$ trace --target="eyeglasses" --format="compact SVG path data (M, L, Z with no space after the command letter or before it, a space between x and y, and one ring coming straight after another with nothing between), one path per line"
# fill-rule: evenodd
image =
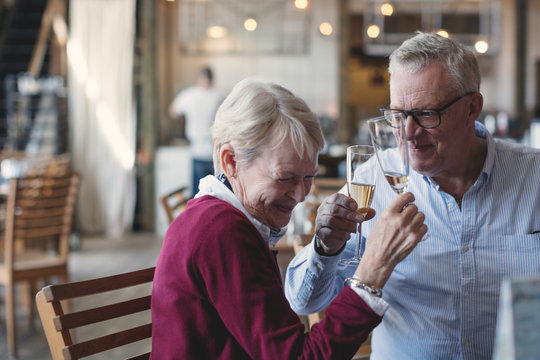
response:
M475 93L477 91L471 91L457 97L442 107L435 109L429 109L407 110L383 108L380 109L381 113L391 122L401 121L403 116L405 119L411 115L415 122L421 127L427 129L437 128L441 123L441 113L464 97Z

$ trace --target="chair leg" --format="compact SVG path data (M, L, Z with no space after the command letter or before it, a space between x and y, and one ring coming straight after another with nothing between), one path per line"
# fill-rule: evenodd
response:
M17 358L17 350L16 327L16 317L15 312L14 285L11 281L5 285L5 294L6 322L6 326L8 349L9 355L14 358Z
M34 321L36 317L35 296L37 292L37 284L36 280L30 280L28 284L28 288L26 293L28 297L27 298L26 307L27 305L28 327L32 332L35 328Z

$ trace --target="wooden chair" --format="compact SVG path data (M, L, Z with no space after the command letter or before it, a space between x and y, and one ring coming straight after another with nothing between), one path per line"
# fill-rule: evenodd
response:
M37 307L53 360L64 359L78 359L101 353L107 359L119 358L120 353L124 359L127 352L135 347L133 343L143 340L151 340L152 331L150 314L151 298L151 286L153 279L155 267L83 281L48 286L39 291L36 296ZM73 301L72 308L76 308L77 302L89 305L77 311L69 312L62 302ZM78 328L83 327L92 329L92 336L88 339L81 341L76 341L83 329ZM144 353L128 358L132 360L149 359L150 349L145 346ZM112 333L109 329L116 329Z
M68 268L69 238L71 231L73 214L79 182L79 175L73 171L60 176L41 176L10 179L9 191L5 199L4 219L0 265L0 285L5 286L5 301L8 348L11 356L17 357L15 283L29 286L28 292L21 294L27 296L29 327L33 326L35 308L31 300L37 289L38 281L58 277L63 281L68 281Z
M307 245L311 243L313 236L308 234L303 234L299 235L296 235L294 239L294 249L296 255ZM369 355L371 352L371 333L367 340L361 346L353 358L354 360L369 359ZM307 315L309 330L315 324L321 321L324 317L325 311L323 310L319 312Z
M184 210L187 204L187 202L190 198L186 194L188 190L187 186L183 186L172 191L161 197L161 201L165 211L170 224L178 215L178 214Z

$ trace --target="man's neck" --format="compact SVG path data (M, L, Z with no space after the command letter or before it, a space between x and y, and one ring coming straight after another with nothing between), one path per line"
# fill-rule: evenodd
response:
M468 190L476 181L480 175L487 156L487 140L477 137L467 156L470 160L465 167L457 171L451 172L446 172L433 178L434 181L439 185L441 189L454 197L459 205L464 195Z

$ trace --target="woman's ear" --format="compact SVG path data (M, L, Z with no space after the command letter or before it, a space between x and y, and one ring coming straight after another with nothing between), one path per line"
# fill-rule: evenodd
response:
M220 152L220 156L221 166L223 170L226 177L230 179L236 176L236 172L237 164L235 156L235 152L231 144L224 144L221 148Z

